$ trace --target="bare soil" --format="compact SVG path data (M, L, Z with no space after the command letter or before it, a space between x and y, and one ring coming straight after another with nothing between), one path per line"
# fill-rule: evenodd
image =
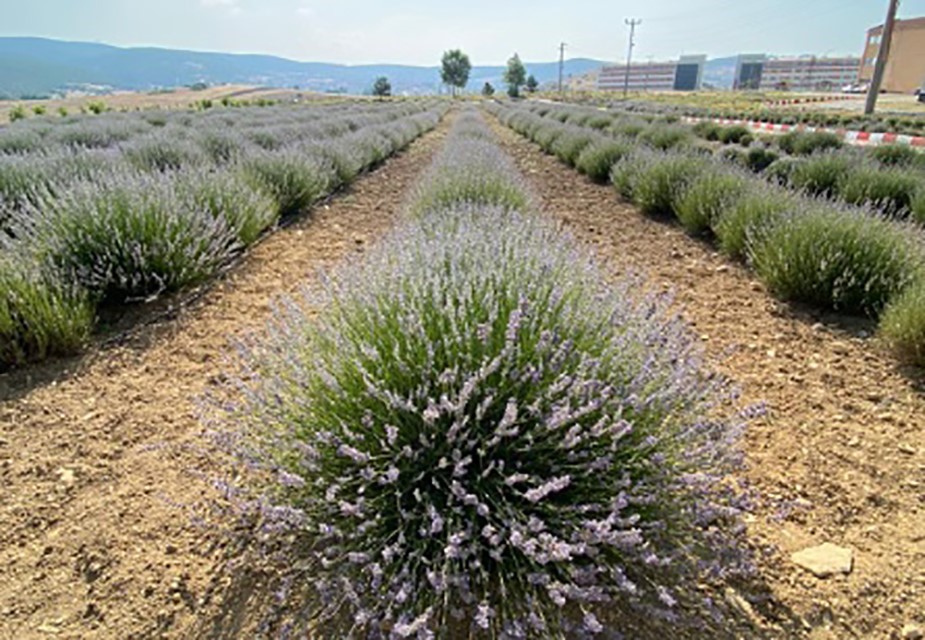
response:
M925 377L921 371L902 370L876 340L874 324L787 305L775 300L746 268L718 255L708 242L693 239L670 221L649 219L619 199L612 187L595 184L511 131L496 126L504 147L525 175L548 213L559 219L579 241L593 248L606 270L617 276L629 270L647 274L654 285L673 291L718 369L739 383L746 402L767 402L770 414L752 424L746 437L747 477L759 496L748 534L757 549L773 548L760 562L760 577L770 589L770 599L748 612L776 638L807 637L815 640L899 638L905 624L925 625ZM850 575L821 579L791 563L789 554L827 541L854 550L854 564Z
M116 346L99 345L83 358L54 362L0 377L0 603L0 639L63 638L151 638L202 637L194 630L221 559L207 530L195 527L190 507L214 495L211 482L218 474L205 449L196 401L229 370L224 357L234 339L264 328L274 298L316 281L319 271L363 251L396 222L407 190L442 143L448 125L445 123L301 221L268 237L193 304L175 308L171 317L138 326Z

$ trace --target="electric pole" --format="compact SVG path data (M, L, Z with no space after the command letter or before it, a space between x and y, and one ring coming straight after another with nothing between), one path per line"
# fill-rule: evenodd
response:
M871 81L869 87L865 105L865 116L874 112L889 54L899 0L890 0L887 17L882 32L880 45Z
M630 69L633 49L635 45L634 39L635 29L636 26L641 24L643 20L629 19L625 19L625 22L630 28L629 44L628 51L626 68L624 86L624 98L627 96L629 83Z
M558 80L558 91L561 95L563 92L563 81L564 61L565 49L567 44L563 42L560 45L559 73Z

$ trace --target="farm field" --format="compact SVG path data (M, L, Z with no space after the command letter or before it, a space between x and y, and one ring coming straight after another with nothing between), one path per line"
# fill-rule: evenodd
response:
M59 353L23 314L23 297L1 293L9 322L0 328L0 431L0 636L17 638L434 637L602 637L615 630L636 638L893 638L925 624L925 376L925 173L918 152L851 150L819 137L743 141L741 132L681 126L674 118L579 107L489 101L481 107L422 101L255 108L171 114L160 124L115 113L46 128L22 121L0 131L1 232L11 282L41 283L77 305L85 337ZM215 232L217 248L197 277L170 279L189 251L165 267L156 248ZM87 139L108 132L98 171L69 177L61 161L91 152L68 144L69 126ZM119 251L105 231L157 206L133 194L147 190L171 202L164 231L136 233L148 218L119 229ZM793 555L828 542L852 556L823 578L800 566ZM236 133L215 144L223 122ZM105 201L126 203L109 219Z
M102 102L109 108L116 111L129 111L159 109L187 109L191 104L206 100L219 102L224 98L235 100L256 100L260 99L278 101L331 101L331 97L321 94L246 85L226 85L197 90L183 88L165 92L117 92L109 95L97 96L70 97L58 99L34 100L0 100L0 124L8 123L10 111L19 105L25 110L27 117L36 117L33 111L35 107L45 108L46 115L37 117L53 119L59 118L59 110L63 108L72 114L80 113L82 109L86 110L89 104Z
M769 416L751 426L747 435L748 477L755 483L762 502L749 529L757 542L776 546L779 552L765 559L762 571L773 593L770 618L798 624L778 631L775 637L848 638L889 638L925 607L923 539L922 480L925 470L921 457L925 383L920 373L906 376L870 337L874 329L868 322L777 302L749 270L730 263L707 243L690 238L679 226L642 216L629 205L618 202L611 188L597 185L509 131L498 128L505 147L540 195L547 212L557 217L617 273L633 270L648 274L658 285L675 291L684 314L722 370L740 383L747 398L769 403ZM855 569L849 576L820 580L789 562L789 554L826 541L855 549Z

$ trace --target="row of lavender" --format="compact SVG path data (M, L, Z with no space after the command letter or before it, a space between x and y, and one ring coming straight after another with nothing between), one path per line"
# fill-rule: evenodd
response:
M282 637L432 638L437 637L543 638L636 635L646 628L692 625L707 637L725 625L713 589L726 578L751 572L739 520L743 497L727 475L740 464L737 443L743 415L729 415L730 387L705 369L697 343L663 296L646 294L644 283L633 277L608 287L591 258L536 211L532 195L478 113L468 110L459 117L445 146L412 195L405 223L362 258L336 271L326 289L284 303L266 338L245 347L238 381L216 405L217 441L246 468L229 493L251 523L257 558L271 558L279 590L261 631Z
M774 183L817 196L876 209L894 217L910 218L925 224L925 153L908 146L892 144L867 147L846 146L838 136L824 132L791 132L781 135L755 135L746 127L739 125L721 126L711 122L701 122L691 127L670 117L601 110L587 107L539 104L523 107L533 113L554 121L636 139L662 150L684 148L706 154L715 154L721 159L748 169Z
M742 169L689 150L661 150L626 136L620 137L550 120L525 110L496 104L492 109L507 125L540 144L544 149L599 180L611 180L621 196L637 204L645 214L676 216L691 233L713 237L726 255L746 261L779 297L848 313L863 314L880 319L881 332L902 359L925 365L925 237L920 226L885 216L876 210L855 207L791 191L759 178Z
M0 368L79 350L93 330L99 305L120 305L183 289L207 279L283 217L299 213L436 125L446 108L433 102L339 109L298 107L208 113L97 117L93 122L101 129L100 145L65 142L54 125L38 134L39 125L8 127L0 136L39 135L49 146L0 156L0 182L6 189L6 199L0 202ZM163 129L143 132L152 117L167 119ZM137 137L121 140L113 132L127 129L142 131ZM90 130L88 122L56 125L65 132L70 125Z
M809 109L798 107L783 108L762 103L755 103L749 106L699 106L691 104L674 104L652 100L636 99L624 100L599 99L587 101L585 104L639 114L655 114L674 117L692 117L729 120L745 120L769 123L837 128L876 133L890 132L915 136L925 134L925 117L921 113L897 112L881 112L879 108L877 113L866 115L856 112L839 111L827 108Z
M345 138L346 148L361 146L388 149L388 141L377 140L392 122L429 110L428 103L402 103L390 105L363 103L239 110L235 109L213 110L205 112L149 112L130 114L110 113L99 116L80 116L60 120L19 122L0 129L0 231L14 215L49 192L57 193L78 182L93 181L99 174L126 173L160 173L172 171L210 171L226 167L237 168L248 161L254 165L268 155L289 150L298 152L300 146ZM336 145L329 153L342 172L351 173L361 162L346 151L338 154Z

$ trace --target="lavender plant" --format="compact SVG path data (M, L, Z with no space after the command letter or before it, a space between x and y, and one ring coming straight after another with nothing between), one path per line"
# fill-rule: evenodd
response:
M588 130L581 128L573 128L569 127L564 129L556 139L552 145L551 151L560 160L570 166L574 166L581 152L593 142L599 136Z
M210 171L202 169L197 171L185 172L178 178L178 192L191 211L209 213L213 218L222 220L241 246L247 246L255 242L262 233L274 225L278 219L278 210L276 201L268 194L252 186L239 171L231 170Z
M900 360L925 368L925 279L908 288L887 306L880 320L880 333L886 340Z
M760 230L749 239L748 254L757 272L776 294L785 299L809 303L849 313L867 314L875 317L893 297L901 292L922 273L924 253L922 240L895 223L870 212L827 204L815 203L790 212L767 230Z
M510 161L494 144L468 136L452 138L423 178L413 196L412 212L418 215L429 210L436 210L461 202L483 205L494 205L523 210L528 207L530 200L527 189Z
M841 184L855 171L858 159L838 153L830 152L822 152L795 164L789 174L788 184L792 187L816 196L832 197L838 194Z
M674 152L666 154L653 154L647 157L648 161L628 171L629 175L626 179L631 180L632 184L628 188L634 203L638 205L643 212L650 215L669 215L674 213L679 200L686 189L705 169L703 160L688 154ZM626 170L625 165L644 155L625 158L613 168L615 175ZM624 179L617 177L614 182Z
M160 172L175 171L204 165L207 161L207 157L199 147L192 141L183 139L177 131L170 128L165 128L145 136L136 138L123 146L123 153L126 160L133 166L142 171L156 171Z
M44 263L61 274L63 281L80 283L98 300L109 303L144 298L199 282L211 275L237 248L235 233L223 217L215 217L206 205L197 208L195 200L182 193L172 175L114 173L93 182L79 182L60 194L32 207L22 221L17 233L23 243Z
M0 258L0 371L46 357L72 354L83 346L89 335L94 321L93 309L83 292L44 273L28 260L13 260L13 247L0 240L0 249L4 250Z
M244 164L244 169L255 185L262 189L275 199L280 216L285 217L297 214L305 210L316 201L327 194L335 187L336 173L331 163L320 154L310 155L295 147L290 147L271 153L251 154Z
M722 252L730 257L744 260L747 255L748 239L760 231L764 234L786 217L789 211L804 209L798 197L784 190L758 182L753 184L747 193L720 212L718 217L713 220L711 227L716 237Z
M700 234L712 230L724 213L730 209L738 200L742 198L755 183L754 179L738 172L734 172L725 167L713 167L707 169L690 183L678 200L674 208L677 218L689 233Z
M895 168L885 169L867 164L861 164L851 171L839 186L838 192L840 197L851 204L864 205L878 210L889 216L908 217L913 202L920 192L925 190L925 177L918 171L911 169Z
M634 147L634 143L630 140L625 138L618 138L613 140L599 139L584 147L577 159L575 166L581 172L597 182L606 182L610 177L611 170L614 164L630 153Z
M742 503L727 474L738 466L739 419L728 417L726 385L704 369L696 342L662 297L639 294L639 281L630 278L607 289L592 262L539 217L500 208L466 205L431 211L382 242L365 260L337 272L325 290L303 302L289 301L272 326L269 339L244 350L241 402L228 407L220 442L252 468L265 537L283 548L276 567L283 572L280 629L313 636L419 638L453 635L549 638L632 629L642 615L659 615L677 623L710 621L699 585L748 570L737 521Z

